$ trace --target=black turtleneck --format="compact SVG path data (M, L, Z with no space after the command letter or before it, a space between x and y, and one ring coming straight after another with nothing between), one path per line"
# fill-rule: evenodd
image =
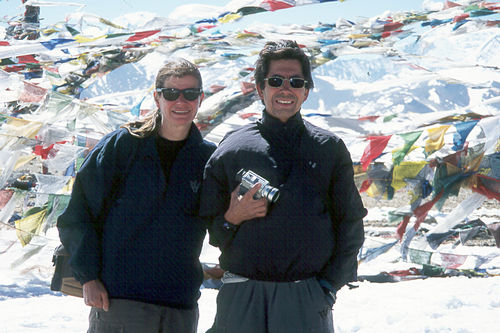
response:
M186 139L179 141L172 141L157 135L155 140L156 146L159 156L167 184L168 182L171 168L174 162L179 151L183 148L187 141Z

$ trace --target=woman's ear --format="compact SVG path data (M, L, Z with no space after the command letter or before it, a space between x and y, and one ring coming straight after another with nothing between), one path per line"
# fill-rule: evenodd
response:
M154 98L155 103L158 109L160 109L160 105L159 100L160 96L159 96L158 92L155 91L153 96Z

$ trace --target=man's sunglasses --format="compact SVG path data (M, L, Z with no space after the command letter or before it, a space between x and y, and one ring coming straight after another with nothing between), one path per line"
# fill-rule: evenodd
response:
M281 87L284 83L284 81L289 81L290 86L293 88L303 88L307 83L307 81L301 78L291 78L287 79L279 77L270 77L265 79L264 80L268 82L269 86L277 88Z
M185 99L189 101L193 101L197 99L202 93L202 89L200 88L189 88L181 90L174 88L158 88L157 87L156 92L160 92L162 93L164 98L169 101L174 101L178 99L181 93L184 97Z

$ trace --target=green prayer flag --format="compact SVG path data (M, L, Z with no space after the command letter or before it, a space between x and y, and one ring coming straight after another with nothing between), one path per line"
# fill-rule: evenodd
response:
M423 131L420 131L416 132L412 132L403 134L399 134L405 141L404 147L400 149L393 152L393 164L395 165L399 165L406 155L415 142L420 136L422 132Z

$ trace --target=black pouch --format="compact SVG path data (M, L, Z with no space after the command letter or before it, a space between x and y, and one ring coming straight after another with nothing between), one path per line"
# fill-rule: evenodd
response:
M55 268L54 274L52 278L50 289L54 291L59 291L67 295L79 297L83 297L83 288L79 281L76 280L73 276L71 268L69 264L69 254L61 243L54 251L52 261Z

